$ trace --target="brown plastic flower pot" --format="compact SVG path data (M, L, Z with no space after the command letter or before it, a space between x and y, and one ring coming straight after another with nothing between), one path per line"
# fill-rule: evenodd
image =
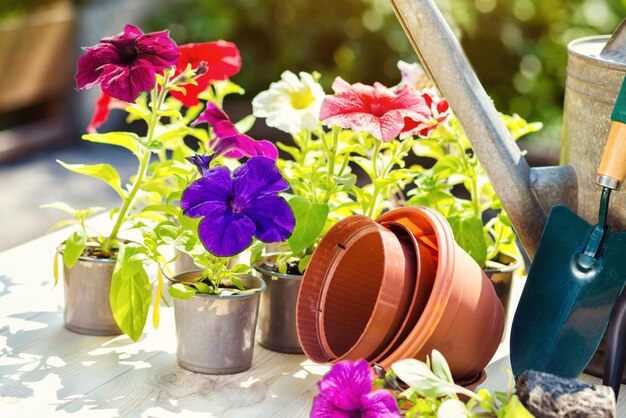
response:
M422 207L407 207L390 211L380 217L377 222L393 221L407 226L419 241L432 241L434 236L439 251L437 270L432 292L426 306L415 327L397 349L381 362L382 366L388 369L394 362L404 358L412 357L424 361L433 348L439 350L447 360L454 377L458 380L478 375L495 354L504 330L504 311L491 283L482 270L470 256L456 244L451 228L443 216L433 209Z
M408 310L414 286L416 256L411 245L401 243L393 233L367 217L360 215L353 215L337 223L324 237L313 254L303 278L297 304L297 327L299 340L305 354L314 361L324 362L373 357L382 351L395 336Z
M402 224L395 222L383 222L382 225L389 229L401 240L409 241L415 249L417 265L416 266L416 279L413 294L407 314L396 335L386 348L375 358L368 358L369 363L378 363L396 350L400 345L408 336L415 326L426 305L431 293L436 273L436 258L432 256L431 248L415 238L408 227Z

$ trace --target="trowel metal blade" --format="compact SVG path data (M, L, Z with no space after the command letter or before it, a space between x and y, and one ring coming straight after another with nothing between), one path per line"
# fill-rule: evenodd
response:
M626 234L607 231L598 257L590 268L582 268L578 262L593 227L565 206L557 206L552 209L541 238L537 253L532 265L515 315L511 332L510 355L514 374L518 375L529 369L551 373L563 377L574 378L582 372L595 352L606 329L612 308L626 283Z

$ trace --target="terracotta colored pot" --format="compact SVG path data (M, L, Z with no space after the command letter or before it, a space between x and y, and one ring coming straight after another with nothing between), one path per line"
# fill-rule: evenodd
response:
M403 358L412 357L424 361L429 353L434 349L438 349L445 357L455 378L460 380L478 375L491 359L498 347L504 330L504 311L491 283L482 270L470 256L455 243L451 228L443 216L433 209L422 207L407 207L390 211L380 217L377 222L394 221L407 226L419 241L426 243L431 247L435 242L439 252L437 271L431 295L424 310L415 327L397 349L381 362L382 366L388 369L394 362Z
M353 215L337 223L320 242L311 259L303 278L298 298L296 315L298 335L303 350L308 357L317 362L333 362L344 359L373 358L389 344L400 328L410 304L415 278L415 254L412 246L401 243L393 233L367 217L360 215Z
M381 361L389 354L394 352L407 337L415 326L426 305L431 293L436 273L436 262L431 253L430 248L414 237L409 228L402 224L395 222L383 222L382 225L389 229L401 240L409 241L415 250L417 263L416 268L416 276L413 294L407 314L396 335L386 348L375 358L369 358L370 363L376 363Z

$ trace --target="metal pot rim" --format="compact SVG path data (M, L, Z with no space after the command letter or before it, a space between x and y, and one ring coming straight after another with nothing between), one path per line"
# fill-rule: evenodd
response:
M497 254L502 256L508 257L513 260L506 264L504 268L482 268L487 273L507 273L516 271L522 264L522 260L512 256L511 254L501 253Z
M259 290L253 293L244 294L222 295L217 295L201 293L196 293L192 298L196 297L200 298L219 299L246 299L254 297L266 291L267 286L264 280L261 279L250 274L237 274L236 276L243 278L247 278L259 283ZM203 270L193 270L185 272L176 275L170 282L170 286L175 283L186 283L177 279L178 276L196 273L201 273Z
M302 280L303 276L304 275L285 274L277 272L267 269L263 267L267 259L281 253L271 253L267 254L255 262L252 266L254 270L264 275L278 277L276 278L291 280Z
M90 257L81 255L78 260L81 261L99 263L106 263L104 264L113 263L117 263L118 258L102 258ZM89 241L84 246L96 246L101 245L93 240L93 237L89 237ZM59 254L63 254L64 244L65 244L65 240L57 246L57 250ZM135 242L127 239L118 239L126 244L133 242Z

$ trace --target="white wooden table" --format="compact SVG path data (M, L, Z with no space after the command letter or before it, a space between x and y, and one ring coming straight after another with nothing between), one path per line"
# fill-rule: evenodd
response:
M317 395L316 383L329 367L315 364L300 355L277 354L256 345L252 368L244 373L222 376L208 376L189 372L177 366L175 354L176 346L172 309L163 308L161 325L158 330L153 330L150 321L140 341L134 344L127 336L109 337L82 336L63 328L63 284L53 288L52 261L55 247L68 233L61 231L0 253L0 417L39 417L62 416L85 417L167 417L179 414L185 417L308 417L313 398ZM487 368L488 378L484 385L490 389L505 389L507 382L506 368L509 364L506 341ZM618 409L620 416L626 417L626 390L622 390ZM599 379L583 376L584 380L598 383Z

